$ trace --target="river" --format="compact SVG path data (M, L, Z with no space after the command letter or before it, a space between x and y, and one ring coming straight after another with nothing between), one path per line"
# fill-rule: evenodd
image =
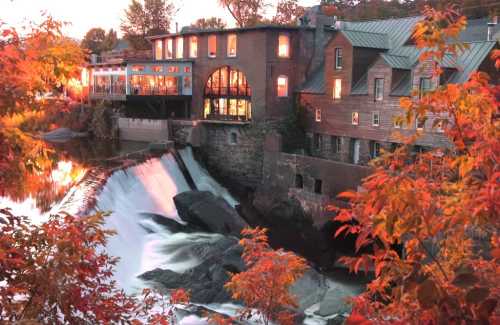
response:
M8 195L0 198L0 207L10 207L15 214L28 216L36 223L42 222L49 215L64 211L78 215L101 211L111 213L106 219L105 228L116 230L116 234L109 239L106 248L108 254L120 258L115 270L115 279L120 287L130 294L137 293L150 284L138 279L139 275L158 268L171 270L180 274L204 262L197 255L192 253L191 247L210 246L222 236L217 234L195 232L191 233L173 232L156 222L152 216L171 219L182 223L173 201L174 196L190 188L178 164L171 154L163 154L139 163L132 159L123 157L138 157L133 154L145 150L147 145L143 143L96 141L83 139L66 143L52 144L60 159L51 175L51 186L46 187L43 193L26 193L25 197L17 195L15 198ZM199 190L205 190L222 197L233 207L238 204L235 198L208 173L194 158L191 148L179 149L180 155ZM210 304L205 307L230 314L234 314L238 307L230 303L225 304ZM303 322L309 324L326 324L326 319L315 315L310 310L305 313L311 315ZM181 319L180 324L206 324L203 319L192 314ZM355 292L359 288L343 283L340 289ZM339 284L332 282L331 289L337 288ZM131 167L123 168L116 168L128 163ZM118 164L117 157L122 157Z

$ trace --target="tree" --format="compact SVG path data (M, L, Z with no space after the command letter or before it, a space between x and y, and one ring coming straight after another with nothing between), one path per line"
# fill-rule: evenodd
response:
M230 281L224 286L232 292L233 299L242 301L246 307L240 313L242 318L250 317L254 312L258 313L266 325L275 320L280 324L294 324L294 314L289 310L297 306L295 299L289 292L290 286L294 284L296 280L302 276L306 269L306 263L304 259L292 253L281 250L272 250L269 245L265 229L257 228L255 229L245 229L241 232L244 238L240 240L240 244L243 248L243 259L248 269L238 274L232 274ZM219 319L215 319L220 324L224 323Z
M82 48L88 49L91 53L93 53L97 54L101 52L101 48L104 41L106 37L106 32L101 28L92 28L85 34L84 38L81 43Z
M192 25L191 23L191 27L198 29L204 30L209 29L222 29L226 28L226 24L221 18L217 17L212 17L208 18L203 18L197 19Z
M168 33L170 26L172 17L175 9L173 3L169 0L146 0L142 1L138 0L132 0L125 12L125 18L120 25L125 38L136 49L149 49L150 45L146 38L148 36L159 34Z
M345 223L335 234L348 233L357 234L356 248L371 247L372 252L353 258L341 259L356 273L362 266L366 271L373 269L376 277L368 286L368 291L355 299L351 323L375 324L386 323L409 324L463 324L467 323L494 324L500 322L500 274L498 270L500 263L500 164L500 152L499 87L490 84L487 76L478 72L463 84L447 84L425 94L401 99L401 106L406 109L406 123L414 123L415 116L437 116L434 126L442 128L453 149L435 149L413 156L410 147L419 134L407 140L406 145L393 152L387 152L373 162L374 173L362 182L363 191L345 193L340 196L351 201L351 209L340 210L336 220ZM417 46L422 49L421 63L436 65L435 74L440 75L439 65L445 53L454 53L462 47L454 41L467 22L454 8L438 11L427 7L424 12L425 19L417 25L414 36ZM398 246L402 248L404 257L399 253Z
M141 297L128 296L118 288L112 278L114 265L118 260L103 253L107 238L113 232L102 229L104 215L98 214L83 218L76 218L69 215L53 216L43 225L33 225L27 218L15 216L7 210L0 209L0 287L0 321L11 323L75 324L124 323L142 324L142 320L147 320L147 324L169 324L173 317L172 309L174 304L182 304L187 302L189 298L186 292L179 290L172 293L169 300L146 289ZM159 311L152 310L157 306L161 307Z
M271 21L275 24L284 25L297 25L298 20L304 15L305 11L304 7L298 5L298 0L282 0L278 2L276 10L276 14Z
M117 32L112 29L110 29L106 35L104 40L101 45L101 51L111 51L116 45L118 41L118 39Z

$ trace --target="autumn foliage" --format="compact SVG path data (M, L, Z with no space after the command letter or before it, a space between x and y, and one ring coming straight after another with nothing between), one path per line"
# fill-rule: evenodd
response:
M243 229L242 234L244 238L240 240L240 244L243 248L243 259L247 267L245 271L233 275L225 287L232 292L233 299L242 301L246 307L240 312L240 317L244 319L257 314L266 325L273 321L283 325L294 324L294 314L291 310L297 306L294 296L289 291L290 287L302 276L307 267L304 259L292 253L281 250L274 250L270 248L265 228Z
M346 223L337 232L337 236L348 233L357 235L356 248L370 247L372 252L353 258L342 259L355 273L362 269L374 271L375 277L364 294L354 299L353 313L349 320L350 324L489 324L498 324L500 320L500 232L500 153L499 86L490 85L487 75L476 73L465 84L447 84L427 93L402 100L401 105L406 111L406 123L413 123L416 116L437 117L434 127L439 124L450 144L450 148L433 149L416 155L410 148L418 134L394 152L387 152L373 162L374 173L363 181L362 191L345 193L340 196L351 201L351 209L340 210L335 220ZM425 20L418 25L415 35L417 45L425 51L422 60L439 63L445 53L453 52L445 42L457 36L465 24L465 19L452 10L443 12L427 9Z

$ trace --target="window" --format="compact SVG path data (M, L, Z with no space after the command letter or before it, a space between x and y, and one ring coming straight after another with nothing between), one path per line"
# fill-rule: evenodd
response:
M230 57L236 57L237 55L237 35L235 34L229 34L227 38L227 56Z
M289 58L290 56L290 41L289 36L284 34L280 34L279 36L278 43L278 56L282 58Z
M338 136L333 136L331 137L331 141L332 149L333 153L339 153L341 152L342 144L342 138Z
M322 180L318 179L315 179L314 188L314 192L317 194L322 194Z
M191 78L189 77L184 77L183 87L189 89L187 88L191 88Z
M381 101L383 100L384 84L384 79L382 78L377 78L375 79L374 88L374 100L377 101Z
M208 38L208 57L213 58L217 57L216 56L217 50L217 39L216 35L210 35Z
M192 36L190 37L189 48L189 57L192 58L196 58L198 55L198 37L196 36Z
M359 123L359 113L357 112L353 112L352 115L352 125L358 125Z
M280 97L287 97L288 95L288 78L289 77L281 75L283 76L279 76L277 80L277 96Z
M394 116L393 119L394 124L394 128L400 129L402 127L403 123L403 117L401 116Z
M183 37L179 37L177 38L176 39L176 57L177 59L181 59L183 58L184 50L184 46Z
M431 78L420 78L419 89L419 93L420 97L432 88Z
M321 134L317 133L315 133L314 136L314 148L317 150L321 149L322 145L322 138Z
M374 141L370 141L370 154L372 159L373 159L380 156L380 143Z
M446 122L446 120L444 119L438 119L435 123L436 132L441 133L445 132L444 131L444 125Z
M154 72L158 73L163 71L163 67L161 66L153 66L152 65L151 70Z
M168 72L171 73L178 73L179 71L179 67L177 66L168 66Z
M380 113L377 111L373 112L372 113L372 126L378 127L380 124Z
M333 92L333 99L336 100L341 99L341 95L342 81L341 79L334 79Z
M237 133L233 132L231 132L230 135L230 144L237 144Z
M163 41L161 40L156 40L155 43L155 58L156 60L160 60L163 59Z
M342 48L336 48L335 51L335 69L340 70L341 70L343 66L341 65L343 64L342 59Z
M316 108L315 111L315 118L316 122L321 122L322 116L321 108Z
M144 71L144 66L140 65L133 65L132 67L132 71L135 72L139 72Z
M173 40L174 39L170 38L166 40L166 51L165 58L168 59L172 59L173 57Z
M296 174L295 177L295 187L298 188L302 189L303 187L303 176L299 174Z
M185 67L184 68L184 72L186 73L190 73L191 71L191 67L187 66Z
M421 117L417 115L415 119L416 127L417 130L423 130L425 127L425 123L426 119L425 117Z

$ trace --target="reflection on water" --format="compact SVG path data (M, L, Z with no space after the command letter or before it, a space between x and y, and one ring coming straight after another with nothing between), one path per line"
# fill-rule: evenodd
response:
M50 150L48 167L44 171L27 172L23 178L5 187L0 189L0 208L10 208L14 214L29 216L33 219L38 218L42 215L48 213L55 203L61 200L71 187L82 179L87 171L94 167L111 165L108 160L121 154L135 152L143 149L148 145L144 143L90 139L75 139L61 143L45 143L46 148Z

